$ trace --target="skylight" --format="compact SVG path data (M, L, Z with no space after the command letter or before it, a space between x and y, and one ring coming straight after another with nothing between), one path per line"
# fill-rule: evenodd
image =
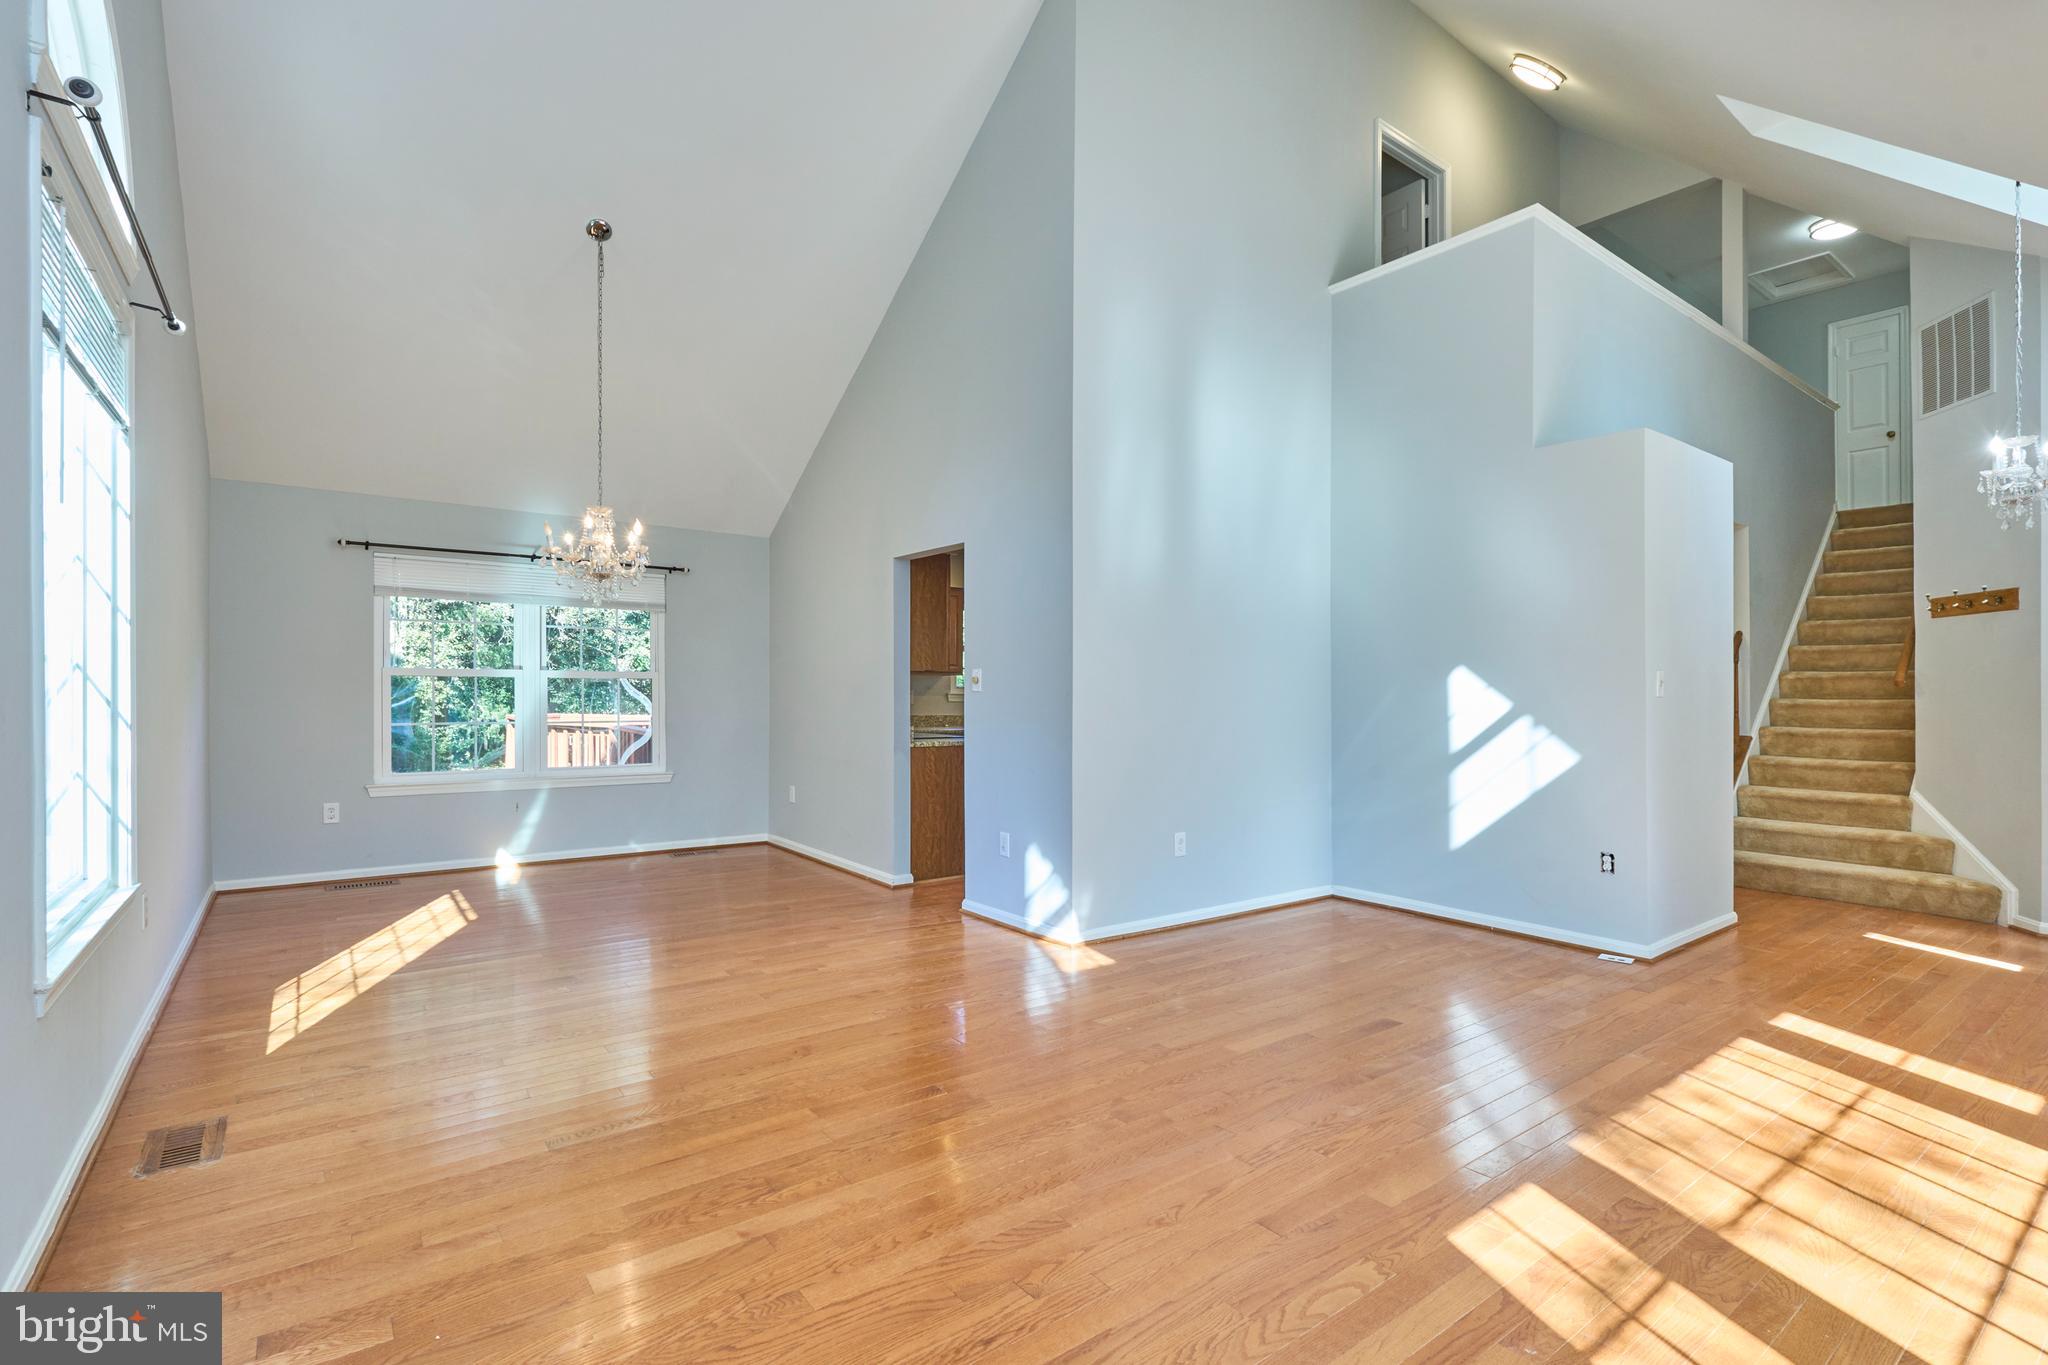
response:
M2012 211L2013 179L1720 95L1721 102L1752 136L2008 215ZM2023 214L2030 221L2048 225L2048 189L2025 184L2022 190Z

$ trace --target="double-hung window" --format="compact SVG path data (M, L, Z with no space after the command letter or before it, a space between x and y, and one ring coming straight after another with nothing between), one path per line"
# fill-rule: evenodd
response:
M133 484L129 416L129 337L86 263L64 201L45 190L41 206L41 368L39 493L41 682L43 951L36 986L45 994L136 888L134 819Z
M445 559L379 554L372 557L377 684L373 701L373 796L543 785L667 780L661 674L665 593L660 574L641 580L614 604L590 607L545 566L505 560Z

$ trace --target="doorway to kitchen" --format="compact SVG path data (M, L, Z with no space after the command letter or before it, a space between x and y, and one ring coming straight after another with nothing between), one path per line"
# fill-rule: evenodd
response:
M966 699L969 683L965 660L964 546L912 557L908 562L907 637L907 692L900 698L907 721L907 814L909 869L913 880L922 882L965 875L964 782Z

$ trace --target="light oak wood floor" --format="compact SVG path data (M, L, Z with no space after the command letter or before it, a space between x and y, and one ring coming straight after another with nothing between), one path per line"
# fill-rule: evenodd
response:
M1606 964L1585 953L1338 901L1067 952L958 915L958 885L892 893L768 848L529 868L507 885L489 873L415 877L364 892L300 890L224 895L205 927L43 1279L42 1287L223 1290L229 1360L290 1362L1286 1360L2040 1361L2048 1332L2048 944L2017 931L1742 892L1740 926L1654 964ZM227 1115L225 1159L141 1181L130 1174L148 1128Z

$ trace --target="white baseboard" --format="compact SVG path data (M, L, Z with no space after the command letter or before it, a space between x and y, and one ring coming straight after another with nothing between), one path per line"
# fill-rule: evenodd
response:
M2048 936L2048 921L2019 915L2015 915L2011 921L2011 927L2024 930L2039 935Z
M49 1249L127 1086L133 1070L159 1018L171 990L212 907L220 886L209 887L201 906L175 950L167 968L128 1041L103 1092L70 1155L24 1247L0 1288L6 1292L23 1292Z
M1737 923L1735 914L1730 911L1651 943L1637 943L1562 929L1554 926L1486 914L1433 903L1354 888L1338 886L1331 892L1337 897L1370 906L1388 907L1570 945L1645 959L1657 958L1697 939Z
M2048 932L2035 927L2040 921L2025 921L2017 914L2017 886L1920 792L1916 779L1911 791L1913 831L1945 837L1954 843L1956 855L1953 874L1997 886L2001 894L2000 924L2028 928L2035 932Z
M289 873L250 878L223 879L216 883L216 891L233 891L453 871L482 870L496 866L493 858L485 857ZM779 842L765 833L674 841L664 841L518 855L517 862L522 865L593 858Z
M1736 776L1735 786L1746 784L1749 763L1760 748L1760 734L1781 676L1789 661L1789 650L1795 643L1838 520L1838 509L1831 509L1823 535L1776 659L1759 695L1761 699L1753 714L1750 731L1753 741Z
M908 874L892 874L825 851L814 848L782 836L772 835L759 836L762 841L812 860L820 862L888 887L899 887L912 884L914 878Z
M1036 927L1019 915L964 898L960 908L968 913L1052 942L1074 945L1102 942L1330 897L1333 889L1328 886L1316 886L1283 893L1157 915L1137 920L1116 922L1082 935L1063 934Z

